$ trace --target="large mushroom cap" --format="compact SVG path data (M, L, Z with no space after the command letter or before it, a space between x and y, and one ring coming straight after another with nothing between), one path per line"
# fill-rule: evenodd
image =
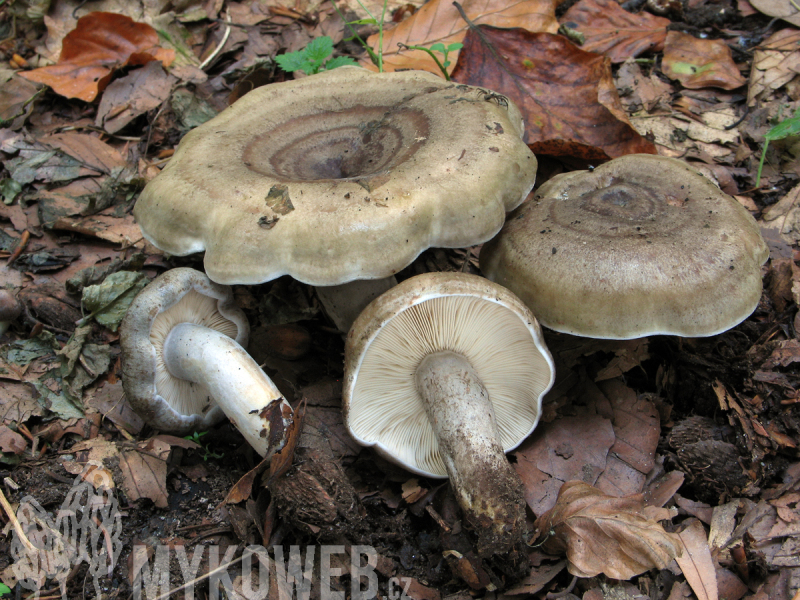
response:
M191 323L211 328L233 339L241 345L246 345L250 327L243 312L234 304L231 288L213 283L201 273L188 268L177 268L166 272L158 277L134 299L121 325L122 373L127 398L135 410L153 427L182 434L205 430L225 418L223 411L216 405L209 390L200 384L187 381L173 376L166 367L162 351L167 336L176 324Z
M501 229L507 211L519 205L533 186L537 161L521 139L523 130L520 112L510 101L479 88L451 83L426 72L374 73L352 66L297 80L265 86L252 91L215 118L187 134L163 172L147 185L136 205L135 214L147 240L178 256L205 250L206 273L216 282L253 284L286 274L311 285L336 285L352 280L388 277L403 268L428 247L461 247L484 242Z
M760 267L769 256L756 222L739 203L681 160L649 155L629 155L611 161L591 171L578 171L556 176L541 187L531 200L510 217L500 235L484 246L480 258L482 271L490 278L514 291L532 310L543 325L557 331L596 338L627 339L656 334L708 337L729 329L751 315L760 298L762 286Z
M415 473L431 477L448 477L437 439L415 382L415 371L426 356L444 351L454 352L464 357L472 366L488 392L492 404L501 446L506 453L519 445L534 429L540 417L542 396L552 385L554 374L552 358L543 341L538 323L524 304L507 290L483 278L459 273L428 273L404 281L372 302L353 324L346 341L345 376L343 396L345 421L352 435L361 445L374 446L381 455Z

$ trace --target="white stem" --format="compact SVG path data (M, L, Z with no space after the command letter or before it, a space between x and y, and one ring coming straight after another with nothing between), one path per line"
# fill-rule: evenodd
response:
M281 448L285 441L285 428L291 419L291 408L275 385L246 351L233 339L213 329L193 324L184 323L173 327L166 339L163 348L163 357L168 370L176 377L206 386L216 402L236 428L241 432L251 446L262 456L270 455ZM275 400L281 401L278 405L269 406Z
M522 482L507 460L500 443L492 404L488 392L471 364L461 354L445 351L428 355L416 369L416 387L424 401L429 419L438 438L440 450L457 499L469 521L478 534L478 550L481 555L501 554L510 550L521 541L524 531L524 499Z

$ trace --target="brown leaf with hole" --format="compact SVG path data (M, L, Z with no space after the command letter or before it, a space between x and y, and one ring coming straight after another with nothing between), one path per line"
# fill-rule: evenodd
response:
M616 0L581 0L570 8L561 19L562 23L575 23L576 27L570 26L584 35L585 40L581 47L584 51L604 54L615 63L621 63L629 58L638 56L647 51L662 51L667 32L666 28L670 23L669 19L658 17L646 12L634 14L623 9Z
M143 65L155 60L161 61L164 66L169 66L176 55L174 51L159 47L157 31L148 25L136 22L124 15L104 12L93 12L78 20L76 27L64 39L61 54L57 64L19 73L26 79L48 85L57 93L68 98L77 98L90 103L108 84L115 69L131 65Z
M744 85L746 81L733 61L730 49L722 40L703 40L681 32L671 31L667 34L662 62L662 73L672 79L677 79L685 88L694 89L710 87L732 90Z
M562 486L556 506L538 518L535 525L545 551L558 554L566 553L569 573L579 577L592 577L601 573L611 578L627 580L652 568L664 569L681 551L681 542L677 536L666 532L659 523L645 515L645 504L641 494L618 498L604 495L596 488L580 481L569 481Z
M457 82L488 88L513 100L521 110L526 127L525 140L535 153L600 160L632 153L656 153L655 146L636 132L627 120L614 84L609 59L600 55L583 51L564 38L548 33L532 33L523 29L500 29L484 25L470 30L464 41L465 45L451 77Z
M408 46L430 46L436 43L450 44L463 42L468 27L451 0L431 0L415 12L413 16L383 34L383 62L385 72L401 69L418 69L430 71L438 75L443 75L435 62L426 52L418 50L400 50L398 43ZM524 0L520 1L496 0L464 0L461 4L468 18L474 23L506 28L520 27L533 32L546 32L555 33L559 27L554 13L558 0ZM377 33L368 38L367 43L377 52L379 37ZM455 65L459 52L451 52L447 59ZM362 65L375 70L369 58L362 60Z

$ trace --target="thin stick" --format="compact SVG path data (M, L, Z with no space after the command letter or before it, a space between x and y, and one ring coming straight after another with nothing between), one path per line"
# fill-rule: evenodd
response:
M24 533L20 524L14 513L12 508L1 489L0 490L0 502L8 517L19 537L29 552L34 552L38 550L30 541Z
M226 13L226 28L225 32L221 41L217 47L199 66L200 69L203 70L213 61L222 50L226 43L231 32L230 17L230 13Z

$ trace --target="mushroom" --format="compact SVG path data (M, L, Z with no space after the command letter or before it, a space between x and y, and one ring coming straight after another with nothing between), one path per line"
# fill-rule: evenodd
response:
M508 552L523 540L525 516L522 482L503 454L517 447L539 422L542 396L551 388L554 378L553 360L541 337L540 327L529 309L509 291L481 277L458 273L430 273L408 279L373 301L355 321L346 339L343 399L345 422L355 440L415 474L438 478L449 477L458 502L478 536L477 548L481 556Z
M429 73L417 71L374 73L358 67L343 67L306 78L264 86L251 91L219 115L188 133L163 171L146 186L133 211L147 240L173 256L205 251L205 269L211 280L224 284L258 284L286 274L313 286L336 286L355 280L373 280L391 277L429 247L466 247L484 242L500 231L507 211L519 205L533 187L538 162L523 140L521 112L506 98L481 88L448 82ZM350 312L358 313L365 303Z
M204 274L189 268L175 268L159 276L138 294L131 305L121 325L122 371L124 391L133 408L153 427L181 435L207 429L227 416L248 442L262 456L268 457L283 446L285 429L291 419L291 408L274 384L244 349L249 331L248 323L242 311L235 306L230 288L213 283Z
M481 249L480 267L488 277L513 291L528 305L543 325L560 332L595 338L629 339L659 334L697 337L714 335L731 328L749 316L758 304L762 289L761 266L770 254L756 223L749 213L736 201L683 161L654 155L626 155L588 171L579 171L558 175L541 186L534 196L509 218L501 233Z
M0 288L0 335L4 334L13 321L18 318L22 311L22 307L19 301L16 297L13 292L8 289Z

